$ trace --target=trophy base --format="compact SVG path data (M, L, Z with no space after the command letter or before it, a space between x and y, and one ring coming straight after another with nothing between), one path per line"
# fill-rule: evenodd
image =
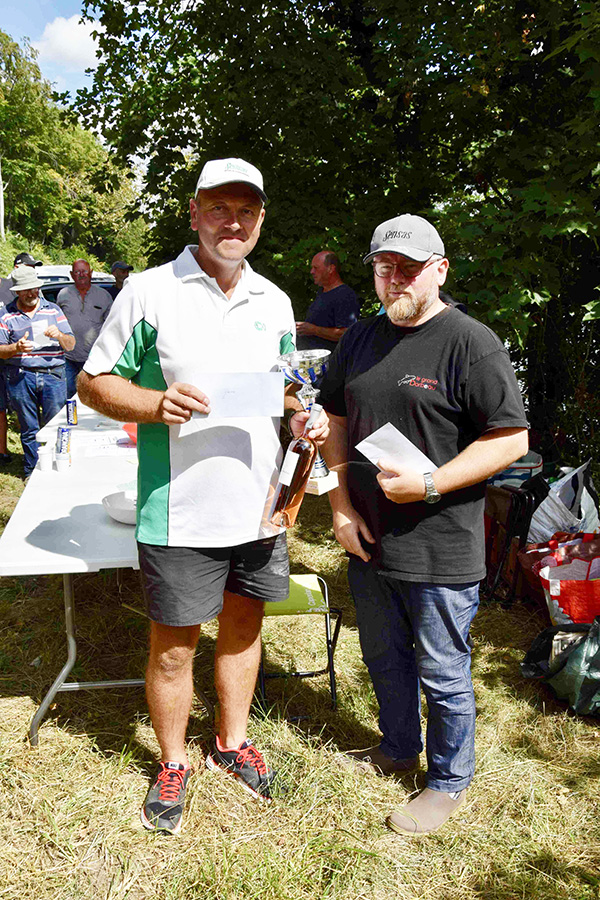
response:
M338 487L339 482L337 472L330 471L325 477L310 477L307 483L306 493L319 496Z

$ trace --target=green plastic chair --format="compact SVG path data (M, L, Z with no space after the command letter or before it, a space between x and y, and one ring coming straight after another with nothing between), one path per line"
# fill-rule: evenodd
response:
M265 616L320 615L324 616L327 664L324 668L305 672L301 671L274 673L264 671L264 660L261 658L258 682L262 703L266 704L266 679L284 677L308 678L329 673L332 708L336 710L337 704L336 678L333 658L339 635L342 619L342 610L329 606L327 585L323 578L315 574L290 576L290 593L285 601L265 603ZM332 635L331 616L335 617L335 622Z

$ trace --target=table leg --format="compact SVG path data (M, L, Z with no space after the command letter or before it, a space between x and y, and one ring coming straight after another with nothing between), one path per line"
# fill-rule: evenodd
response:
M40 722L44 717L58 692L75 664L77 653L75 636L74 617L73 574L64 574L63 579L66 635L68 656L65 664L44 698L40 706L32 719L29 731L30 744L34 747L38 745L38 731Z
M65 682L76 661L77 653L75 632L73 574L64 574L63 579L65 618L65 626L68 652L67 661L45 696L30 724L29 737L31 746L36 747L39 741L38 732L40 723L46 714L55 697L58 692L128 687L144 687L145 679L112 680L93 682ZM214 718L214 710L212 704L202 691L196 688L196 694L206 709L210 716Z

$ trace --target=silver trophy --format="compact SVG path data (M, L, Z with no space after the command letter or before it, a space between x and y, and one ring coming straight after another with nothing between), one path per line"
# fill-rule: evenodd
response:
M306 411L310 411L320 391L314 387L314 382L326 373L328 360L331 351L322 349L292 351L279 357L277 361L287 380L302 385L296 395ZM319 478L327 476L330 472L318 449L311 477Z

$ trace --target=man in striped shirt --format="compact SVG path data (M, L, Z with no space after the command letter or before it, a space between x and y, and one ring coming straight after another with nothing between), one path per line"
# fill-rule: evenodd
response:
M60 410L67 400L64 353L75 347L75 338L64 314L57 305L39 296L39 289L43 283L39 281L34 270L25 264L17 267L11 273L13 284L11 290L16 296L0 316L0 358L6 362L6 380L11 405L18 417L24 456L24 473L26 478L36 465L38 448L36 437L37 431Z

